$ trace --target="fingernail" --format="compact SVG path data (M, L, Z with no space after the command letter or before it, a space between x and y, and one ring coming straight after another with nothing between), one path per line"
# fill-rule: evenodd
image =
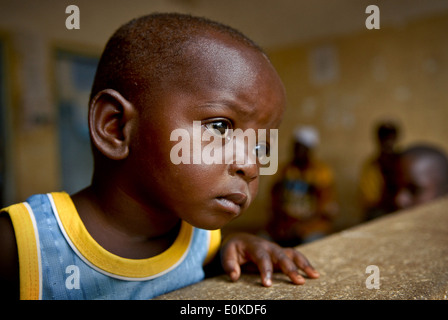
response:
M265 285L267 286L271 286L272 284L272 279L271 281L272 274L269 272L267 272L265 278Z
M271 286L272 284L272 280L270 279L266 279L265 282L266 287L267 286Z

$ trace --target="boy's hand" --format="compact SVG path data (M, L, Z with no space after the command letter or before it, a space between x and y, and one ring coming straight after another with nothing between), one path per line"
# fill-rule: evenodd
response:
M232 281L236 281L239 279L241 272L240 266L248 262L252 262L257 266L262 278L262 284L267 287L272 286L272 275L275 270L280 270L289 277L294 284L305 284L305 279L299 274L298 269L302 269L309 278L318 278L319 274L311 265L305 256L293 248L283 248L274 243L253 235L242 233L238 233L227 238L222 247L221 254L222 267L229 276Z

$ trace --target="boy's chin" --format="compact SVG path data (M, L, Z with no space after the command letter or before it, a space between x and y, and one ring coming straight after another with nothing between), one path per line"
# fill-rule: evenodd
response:
M201 221L201 223L189 223L195 227L202 229L209 230L216 230L221 229L224 227L236 218L229 214L229 215L222 217L214 217L214 219L211 219L207 221Z

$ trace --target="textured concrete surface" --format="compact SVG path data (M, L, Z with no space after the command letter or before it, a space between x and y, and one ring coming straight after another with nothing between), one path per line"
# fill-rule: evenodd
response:
M448 197L423 206L400 212L351 228L310 244L298 247L308 258L321 275L320 279L308 279L303 286L292 285L286 276L279 273L274 275L272 288L262 287L258 275L245 274L239 281L232 284L225 275L207 279L197 284L159 297L159 299L220 299L227 300L238 299L275 300L336 299L340 300L363 299L448 299ZM366 268L371 265L377 266L379 271L379 289L367 288L366 282L370 284L374 283L369 276L374 276L372 272L366 273Z

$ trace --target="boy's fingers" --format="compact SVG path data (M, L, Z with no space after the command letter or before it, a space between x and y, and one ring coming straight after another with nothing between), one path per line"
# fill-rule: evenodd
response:
M228 272L228 274L231 280L232 281L234 282L238 280L241 274L241 270L239 264L237 263L233 269L232 271Z
M305 256L293 248L282 248L273 244L267 244L259 241L254 244L248 241L243 244L235 242L229 242L223 246L221 253L222 266L226 274L230 276L231 281L236 281L240 278L241 272L241 265L251 261L257 267L261 277L262 285L266 287L272 286L272 276L275 268L279 268L284 274L288 276L293 283L300 285L305 283L305 278L299 272L300 268L309 278L318 278L319 274L312 266ZM247 246L246 243L252 244Z
M260 273L263 286L270 287L272 284L273 264L270 255L265 251L258 251L256 255L254 255L252 259L253 261L257 266Z
M292 248L291 248L287 250L287 254L294 262L296 266L300 269L305 272L305 274L311 278L317 278L320 276L319 274L304 255L298 251Z
M289 277L294 284L296 284L301 285L305 283L305 279L300 275L298 271L297 266L294 261L285 254L281 254L279 261L278 259L278 265L283 273Z
M236 249L234 246L231 246L227 247L222 256L222 266L226 274L228 274L231 280L232 281L236 281L240 278L241 270L240 265L238 261L238 254Z
M320 275L318 271L316 271L313 267L309 266L308 266L303 269L302 269L310 278L314 278L315 279L320 277Z

